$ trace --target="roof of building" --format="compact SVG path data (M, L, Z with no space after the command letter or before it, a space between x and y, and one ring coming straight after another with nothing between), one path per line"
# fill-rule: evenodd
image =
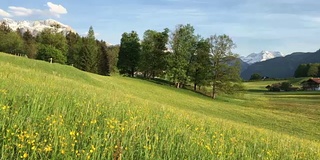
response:
M312 78L307 81L312 81L317 83L320 84L320 78Z

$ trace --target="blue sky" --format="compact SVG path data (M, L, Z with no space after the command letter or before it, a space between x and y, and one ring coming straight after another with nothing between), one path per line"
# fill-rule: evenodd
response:
M237 45L235 52L241 55L247 55L253 52L259 52L263 50L276 51L280 51L286 54L298 51L317 51L320 47L319 39L320 35L320 0L154 0L120 0L116 1L104 0L93 0L89 1L71 0L22 0L1 0L0 7L0 18L7 17L16 20L42 20L51 18L57 20L74 28L78 33L83 34L87 32L90 26L94 26L93 27L98 39L102 39L113 44L119 44L123 32L137 31L141 38L145 30L150 29L161 31L165 28L172 30L179 24L190 24L194 26L196 33L205 38L215 34L226 34L230 36Z

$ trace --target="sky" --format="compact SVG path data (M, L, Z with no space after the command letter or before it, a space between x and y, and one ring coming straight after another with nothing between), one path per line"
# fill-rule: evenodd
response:
M172 32L178 24L191 24L195 29L195 33L207 38L212 35L226 34L230 36L238 47L233 51L241 56L245 56L251 53L258 52L263 50L272 51L279 51L285 54L289 54L293 52L313 52L320 49L319 37L320 37L320 0L134 0L119 0L115 1L107 0L92 0L88 1L74 0L1 0L0 7L0 18L10 18L14 20L37 20L54 19L62 23L70 26L80 34L85 35L91 25L96 33L96 38L104 40L112 44L119 44L122 33L127 32L136 31L142 40L144 32L149 29L161 31L165 28L169 28Z

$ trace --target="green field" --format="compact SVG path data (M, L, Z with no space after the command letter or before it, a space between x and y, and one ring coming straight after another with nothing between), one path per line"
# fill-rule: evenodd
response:
M264 87L272 82L248 82L244 84L248 90L241 94L232 96L221 96L214 100L187 90L179 89L142 80L114 75L109 78L80 71L70 66L55 64L18 57L0 53L0 159L148 159L290 159L320 159L320 92L312 92L268 93Z

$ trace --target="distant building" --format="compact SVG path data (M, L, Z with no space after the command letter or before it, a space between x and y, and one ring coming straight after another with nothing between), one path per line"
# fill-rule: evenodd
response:
M316 91L320 91L320 78L310 78L309 80L305 81L304 81L301 83L303 90Z

